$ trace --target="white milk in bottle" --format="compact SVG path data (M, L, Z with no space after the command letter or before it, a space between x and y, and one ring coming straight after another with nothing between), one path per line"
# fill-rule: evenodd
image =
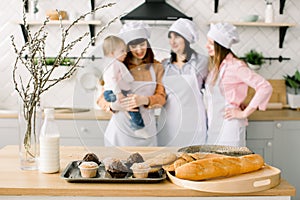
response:
M57 124L55 123L54 116L54 109L53 109L48 108L44 110L45 117L44 118L44 122L41 129L40 138L40 150L39 167L39 171L43 173L54 173L59 172L60 166L60 154L59 149L60 145L59 144L60 136Z

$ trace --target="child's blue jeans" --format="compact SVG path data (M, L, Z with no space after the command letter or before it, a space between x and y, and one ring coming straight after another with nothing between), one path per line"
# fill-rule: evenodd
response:
M132 112L130 111L128 112L131 118L130 120L132 130L137 130L143 128L145 126L144 123L143 119L140 112L138 111L136 112ZM105 91L104 92L104 99L108 102L115 102L117 100L116 96L113 92L112 90L107 90ZM122 90L123 95L126 96L130 92L128 91ZM138 110L140 109L138 108L137 108Z

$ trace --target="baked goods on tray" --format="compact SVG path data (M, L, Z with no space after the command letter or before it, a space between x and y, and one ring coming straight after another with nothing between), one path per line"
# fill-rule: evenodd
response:
M114 179L135 178L160 178L165 172L162 166L169 163L174 161L177 158L175 154L171 153L162 153L152 158L145 161L143 157L140 153L136 152L131 154L127 157L128 158L123 160L118 158L110 157L103 158L102 160L99 160L96 154L92 153L87 153L83 158L82 162L91 162L99 164L100 168L98 177L106 177ZM95 176L91 176L88 178L97 177Z

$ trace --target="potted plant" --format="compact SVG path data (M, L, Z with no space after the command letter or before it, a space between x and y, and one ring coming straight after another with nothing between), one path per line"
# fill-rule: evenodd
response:
M288 104L289 104L291 108L300 108L300 73L297 69L296 71L292 76L288 75L286 75L284 76L286 87L287 85L287 96Z
M245 62L247 62L249 67L252 69L257 70L261 68L261 65L265 63L263 54L261 53L260 53L254 49L252 49L248 52L244 54L245 58L244 57Z

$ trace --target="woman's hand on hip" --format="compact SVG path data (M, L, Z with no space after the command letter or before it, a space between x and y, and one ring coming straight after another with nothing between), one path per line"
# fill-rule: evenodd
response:
M240 109L242 108L225 108L224 118L229 120L232 119L243 119L247 117L246 115L245 117L245 113Z
M137 109L136 108L143 105L147 105L149 104L149 100L148 97L135 94L129 94L128 96L120 100L122 107L123 107L128 111L137 111Z

